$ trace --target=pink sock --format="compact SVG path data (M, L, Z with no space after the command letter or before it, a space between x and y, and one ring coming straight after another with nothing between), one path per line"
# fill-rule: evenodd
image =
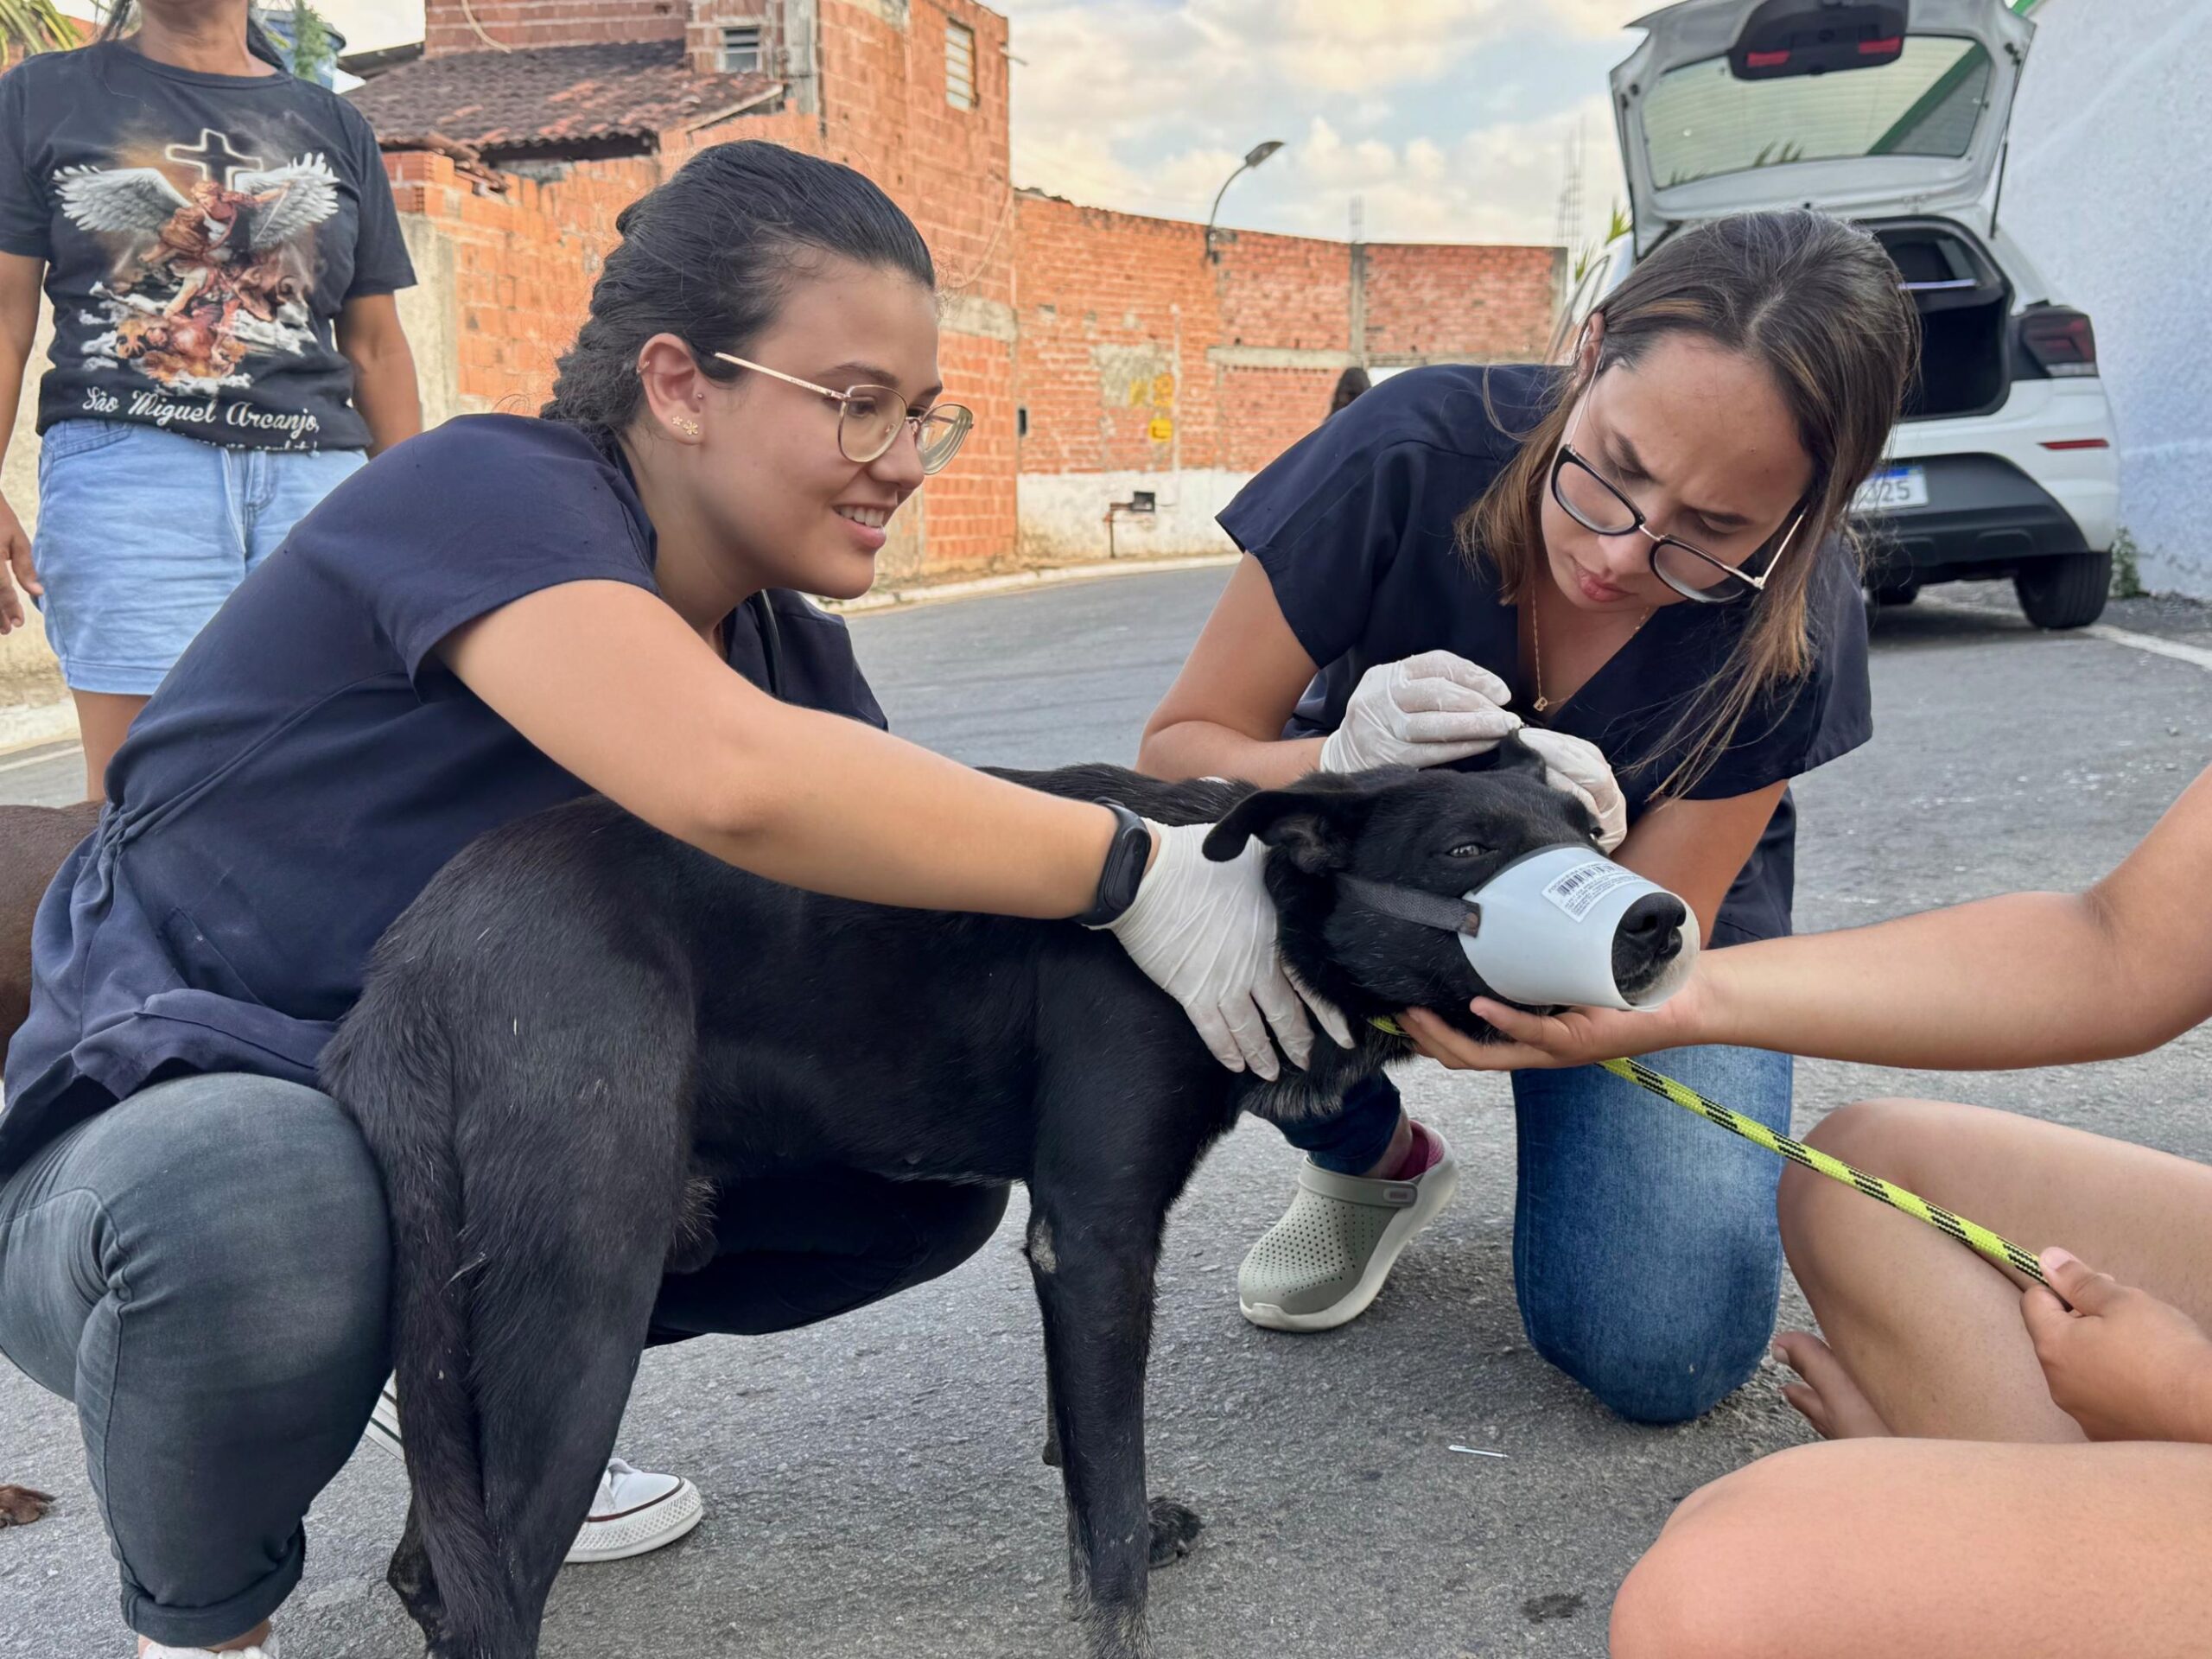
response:
M1439 1162L1442 1154L1441 1142L1435 1135L1416 1121L1411 1123L1412 1137L1408 1149L1397 1164L1385 1172L1379 1179L1395 1180L1408 1180L1416 1179Z

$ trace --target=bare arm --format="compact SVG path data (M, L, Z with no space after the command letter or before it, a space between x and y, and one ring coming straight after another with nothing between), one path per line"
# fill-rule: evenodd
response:
M1580 1063L1683 1043L1727 1043L1880 1065L1923 1069L2010 1069L2089 1062L2147 1052L2212 1017L2212 932L2203 928L2202 897L2212 880L2212 772L2198 778L2120 867L2083 894L2011 894L1854 930L1771 941L1713 952L1701 960L1689 988L1664 1008L1645 1015L1579 1011L1548 1020L1478 1004L1516 1044L1481 1048L1423 1020L1421 1043L1440 1059L1488 1069Z
M515 601L454 632L440 649L451 670L529 741L585 783L658 828L733 864L807 889L887 904L1049 918L1077 915L1091 904L1115 822L1103 807L1041 795L957 765L859 722L779 702L737 676L658 597L622 582L589 582L557 585Z
M370 429L372 457L422 430L422 416L416 366L399 318L394 295L360 296L346 302L335 323L337 346L353 368L353 400Z
M1283 740L1281 730L1317 670L1285 620L1264 569L1249 553L1241 559L1178 678L1148 721L1139 753L1138 769L1159 778L1230 777L1274 787L1292 783L1319 766L1322 739Z
M4 458L18 409L24 375L35 334L45 262L34 257L0 252L0 458ZM30 542L10 503L0 501L0 635L11 631L25 622L24 597L43 593L32 562Z

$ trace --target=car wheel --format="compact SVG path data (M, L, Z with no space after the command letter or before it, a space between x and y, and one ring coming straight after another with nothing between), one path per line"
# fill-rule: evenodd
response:
M1904 579L1878 582L1868 586L1868 596L1875 605L1888 607L1909 606L1918 597L1922 584L1916 579Z
M2111 584L2112 558L2108 552L2063 555L2039 560L2018 572L2013 579L2016 590L2025 618L2038 627L2056 630L2077 628L2094 622L2104 610Z

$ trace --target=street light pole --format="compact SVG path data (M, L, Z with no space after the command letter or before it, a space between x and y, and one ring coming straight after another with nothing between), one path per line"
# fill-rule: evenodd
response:
M1247 153L1238 168L1231 173L1217 192L1209 215L1205 235L1205 258L1211 263L1218 264L1221 257L1216 245L1216 221L1221 202L1228 188L1243 172L1255 168L1284 146L1282 141L1264 141Z

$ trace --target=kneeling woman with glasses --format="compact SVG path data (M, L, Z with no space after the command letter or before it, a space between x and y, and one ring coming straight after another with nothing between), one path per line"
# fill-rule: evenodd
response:
M1144 739L1141 765L1160 776L1226 775L1280 784L1310 770L1462 762L1516 728L1596 809L1620 861L1689 901L1709 942L1734 944L1789 931L1794 828L1789 780L1864 743L1871 731L1864 616L1842 527L1855 491L1880 459L1916 355L1916 318L1875 242L1834 219L1798 212L1735 217L1676 235L1637 267L1589 321L1568 368L1433 366L1401 373L1342 411L1253 480L1220 521L1247 554ZM1782 1258L1774 1217L1777 1161L1648 1104L1632 1088L1592 1068L1516 1075L1519 1185L1513 1255L1521 1314L1534 1347L1627 1418L1662 1423L1698 1416L1751 1375L1772 1332ZM1308 1154L1290 1211L1243 1261L1239 1300L1253 1323L1289 1332L1340 1326L1369 1306L1407 1241L1448 1201L1457 1174L1448 1148L1379 1080L1288 1135ZM1780 1130L1790 1118L1790 1060L1763 1052L1713 1047L1660 1057L1662 1068Z

